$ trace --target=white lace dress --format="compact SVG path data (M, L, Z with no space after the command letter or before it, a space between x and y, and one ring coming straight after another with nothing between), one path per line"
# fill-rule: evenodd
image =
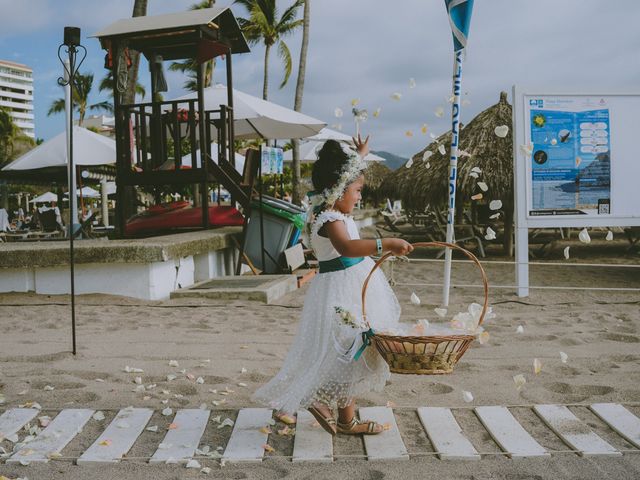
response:
M375 263L367 256L362 261L345 269L317 274L311 281L305 300L297 333L280 370L270 381L255 392L253 400L284 412L292 413L317 401L333 406L344 407L355 397L370 391L381 391L390 375L388 366L372 345L357 360L353 360L354 344L361 344L361 331L343 323L334 309L340 307L350 312L361 322L362 317L361 294L363 283ZM367 291L367 319L374 330L392 329L398 326L400 306L383 273L377 269L370 281ZM320 263L340 257L328 238L319 235L318 231L325 222L345 221L350 239L360 239L356 224L351 217L332 211L325 211L320 214L312 226L311 237L312 246Z

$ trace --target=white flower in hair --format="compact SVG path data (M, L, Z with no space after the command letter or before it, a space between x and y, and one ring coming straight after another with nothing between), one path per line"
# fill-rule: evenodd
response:
M349 184L356 180L362 173L362 171L366 168L366 164L361 156L354 150L346 146L341 145L343 150L349 157L347 162L341 172L338 181L333 187L325 189L320 196L322 201L328 206L332 206L341 198Z

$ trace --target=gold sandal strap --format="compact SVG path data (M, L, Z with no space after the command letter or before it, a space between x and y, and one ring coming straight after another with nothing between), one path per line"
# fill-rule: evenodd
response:
M358 419L354 416L350 421L345 423L339 422L337 422L337 424L341 429L346 430L351 430L357 425L360 423Z

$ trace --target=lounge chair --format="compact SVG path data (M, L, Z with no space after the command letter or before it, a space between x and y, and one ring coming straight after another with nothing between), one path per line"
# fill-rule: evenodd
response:
M630 252L636 249L640 248L638 244L640 241L640 227L630 227L624 229L625 234L630 244L630 245L626 251Z

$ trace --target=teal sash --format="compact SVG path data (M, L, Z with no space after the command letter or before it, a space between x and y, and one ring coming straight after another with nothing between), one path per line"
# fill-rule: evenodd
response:
M348 268L359 263L364 260L364 257L345 257L341 256L331 260L319 262L319 273L325 273L338 271L347 269Z

